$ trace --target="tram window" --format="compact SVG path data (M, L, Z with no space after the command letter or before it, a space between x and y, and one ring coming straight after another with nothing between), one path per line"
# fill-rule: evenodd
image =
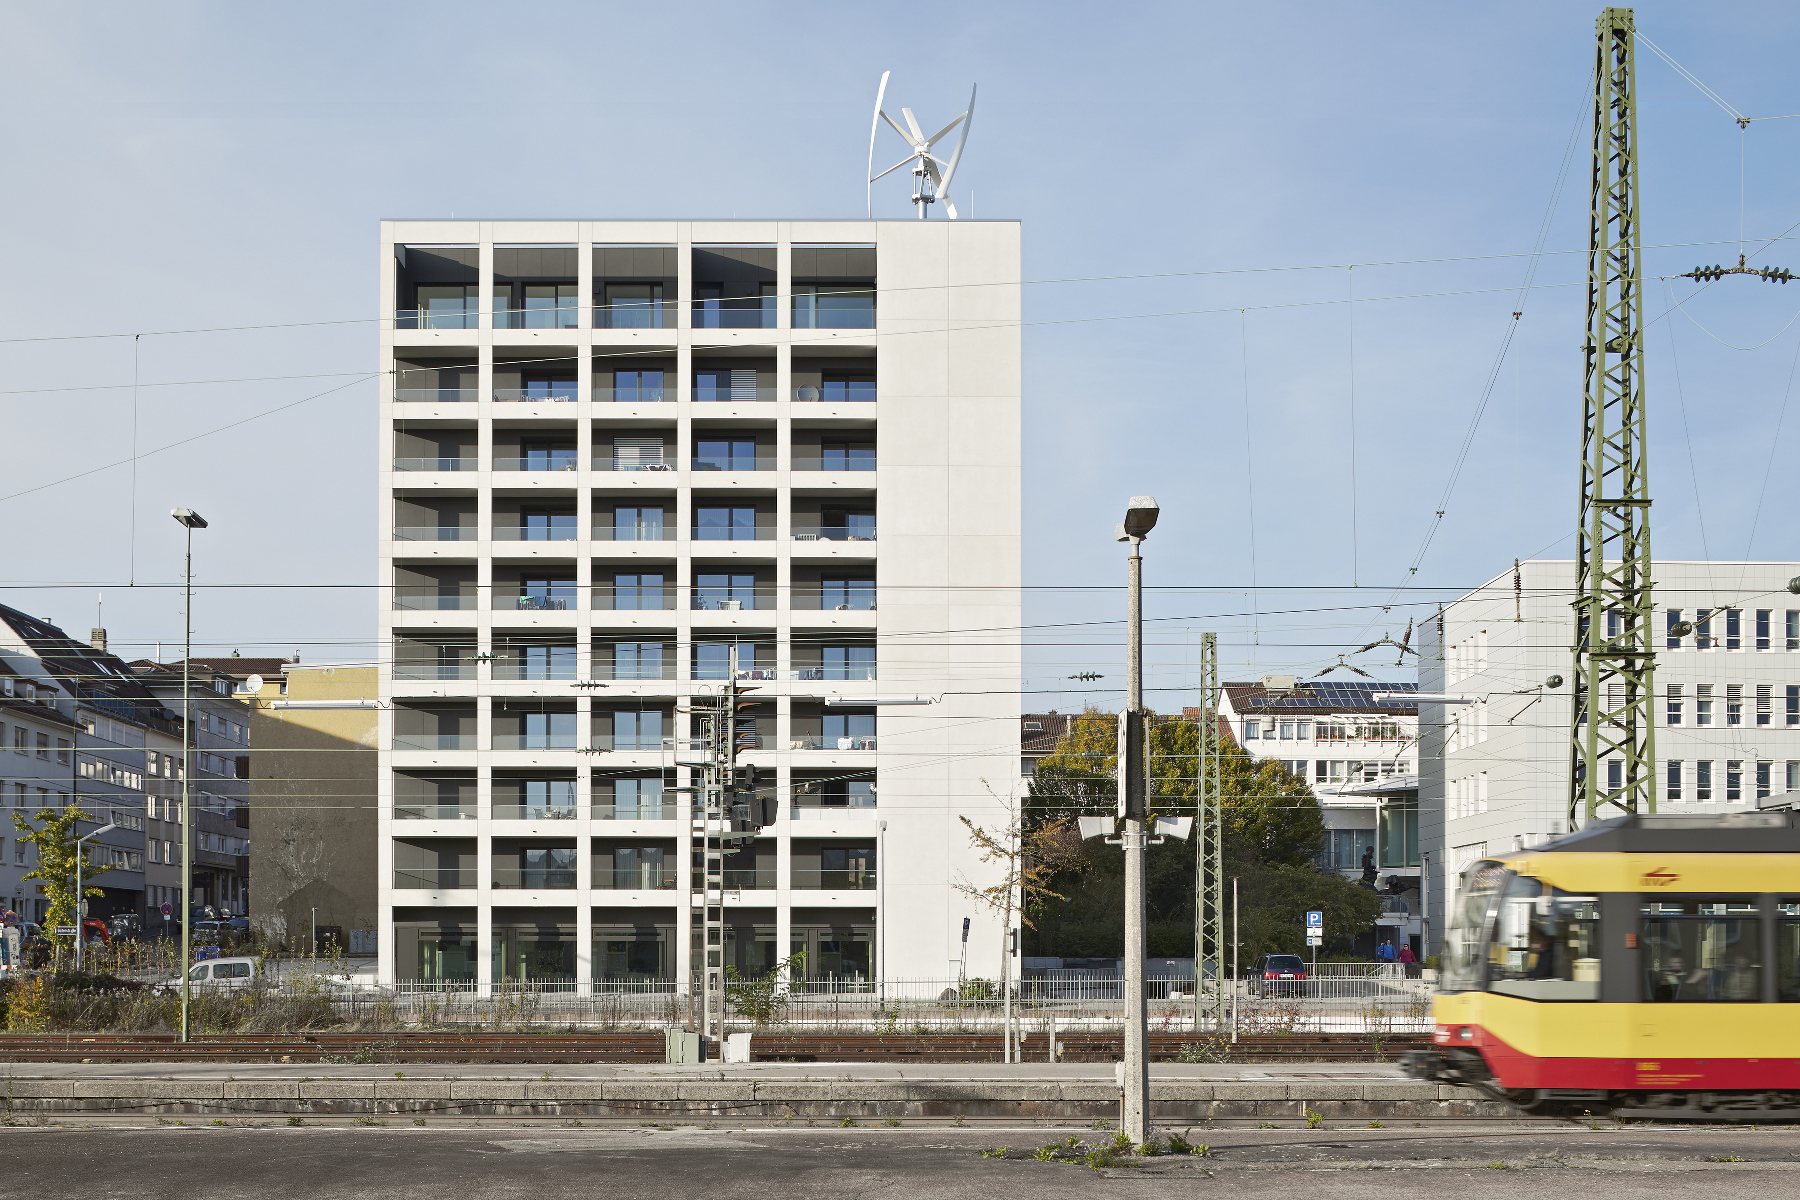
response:
M1760 1000L1761 957L1759 907L1754 897L1653 900L1642 907L1642 940L1645 999L1650 1002L1697 1003L1754 1002Z
M1482 991L1488 985L1482 950L1490 905L1511 874L1500 863L1479 860L1464 871L1455 901L1451 906L1439 981L1440 990L1446 992Z
M1776 937L1778 969L1778 999L1783 1002L1800 1002L1800 900L1784 899L1777 904L1778 917Z
M1495 911L1488 946L1489 991L1537 1001L1595 1001L1599 1000L1600 966L1598 940L1599 917L1598 896L1571 894L1526 877L1511 877Z

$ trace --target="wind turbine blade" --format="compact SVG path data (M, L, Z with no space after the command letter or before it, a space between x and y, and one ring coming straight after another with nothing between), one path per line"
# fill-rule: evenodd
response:
M878 113L880 118L885 120L908 144L919 146L913 136L890 116L883 111Z
M871 182L878 179L895 170L912 162L918 156L914 155L910 155L877 175L872 176Z
M967 117L968 113L966 112L926 140L929 143L934 144L939 141Z
M912 133L911 139L917 144L924 141L923 135L914 115L909 108L902 108L902 113Z
M971 97L969 105L962 119L962 127L955 150L944 172L942 183L938 186L938 194L945 199L947 214L955 220L954 209L948 200L948 192L966 142L972 121L976 100L976 86L972 85Z
M880 81L875 109L871 124L871 134L869 146L867 172L872 172L873 152L885 91L891 72L884 72ZM873 176L871 175L866 186L868 209L868 215L872 220L872 188Z

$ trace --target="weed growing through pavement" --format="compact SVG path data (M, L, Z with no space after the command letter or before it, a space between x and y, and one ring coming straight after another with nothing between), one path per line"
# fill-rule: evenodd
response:
M883 1123L886 1127L900 1127L901 1123L897 1118L891 1117L887 1117Z
M953 1116L952 1122L954 1126L960 1128L966 1125L964 1114L958 1113Z
M981 1151L981 1157L986 1158L1005 1158L1009 1152L1007 1147L1002 1146L991 1149Z
M840 1123L839 1128L857 1127L857 1123L853 1118L845 1117Z
M1385 1127L1379 1119L1373 1120L1366 1126L1369 1128L1379 1129Z
M426 1126L427 1122L422 1118L415 1118L412 1123L414 1126L421 1127Z
M1272 1123L1264 1121L1259 1123L1257 1127L1263 1129L1272 1129L1276 1127Z
M296 1116L289 1116L286 1122L288 1126L302 1126L304 1122L303 1118Z
M1324 1118L1323 1114L1310 1109L1306 1111L1306 1121L1308 1129L1316 1129L1321 1128L1324 1124Z
M1744 1158L1736 1155L1715 1155L1707 1157L1706 1161L1718 1163L1723 1162L1741 1162L1748 1161Z
M1492 1169L1501 1170L1508 1169L1508 1164L1498 1161L1486 1164L1488 1169Z

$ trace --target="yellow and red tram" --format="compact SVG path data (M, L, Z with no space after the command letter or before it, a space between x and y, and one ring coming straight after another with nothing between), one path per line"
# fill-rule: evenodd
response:
M1434 1047L1408 1055L1406 1070L1416 1077L1474 1085L1531 1111L1642 1111L1659 1115L1800 1116L1800 825L1791 811L1766 811L1713 816L1641 815L1600 822L1548 845L1479 861L1465 869L1446 929L1434 1008Z

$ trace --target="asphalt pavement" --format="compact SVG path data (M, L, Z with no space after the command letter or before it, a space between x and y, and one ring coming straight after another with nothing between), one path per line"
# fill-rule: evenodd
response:
M1041 1147L1109 1136L1093 1129L759 1129L740 1131L659 1126L623 1130L493 1124L416 1126L394 1120L371 1126L239 1122L205 1126L107 1122L0 1129L0 1195L39 1198L128 1196L159 1200L261 1197L318 1200L371 1196L469 1199L728 1196L736 1200L859 1200L1023 1196L1038 1200L1105 1194L1159 1197L1328 1194L1335 1200L1394 1200L1398 1193L1477 1200L1538 1196L1567 1200L1653 1200L1781 1195L1800 1185L1800 1127L1519 1126L1299 1130L1189 1129L1186 1136L1209 1147L1208 1154L1139 1159L1135 1165L1102 1169L1032 1158Z

